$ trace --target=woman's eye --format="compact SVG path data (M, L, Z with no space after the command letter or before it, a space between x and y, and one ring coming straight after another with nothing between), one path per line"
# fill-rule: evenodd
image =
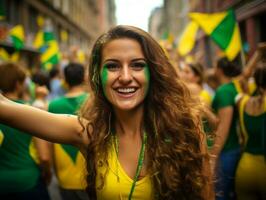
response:
M144 68L147 64L143 62L134 62L136 63L132 63L132 68L137 69L135 70L140 70Z
M113 71L119 68L119 66L115 63L109 63L104 66L108 69L108 70Z

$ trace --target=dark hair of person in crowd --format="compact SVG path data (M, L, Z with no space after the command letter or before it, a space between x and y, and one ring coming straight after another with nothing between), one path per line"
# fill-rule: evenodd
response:
M4 64L0 64L0 77L1 75L0 82L0 89L3 93L14 92L16 89L17 84L23 84L26 78L26 74L24 69L16 64L12 63L2 63Z
M64 69L64 75L66 83L71 87L80 85L84 82L84 78L85 70L83 65L78 63L69 63Z
M237 62L237 60L230 61L225 57L221 58L220 58L217 63L217 67L221 69L223 72L225 76L230 77L235 77L241 74L242 70L242 68L241 64Z
M50 91L49 76L47 73L40 71L37 72L32 75L32 81L36 84L40 86L46 86L48 90L49 89Z
M204 70L203 66L199 63L192 63L188 64L188 65L196 76L199 77L198 84L201 85L203 84L204 80Z
M49 72L49 75L50 79L51 79L59 75L59 69L57 67L53 67Z
M202 128L200 112L200 106L191 98L189 90L177 76L174 68L170 63L163 50L157 42L147 33L138 28L130 26L116 26L105 34L100 36L93 47L89 67L89 76L90 84L92 89L91 96L82 108L80 115L80 122L87 132L90 142L87 149L87 169L88 173L87 180L88 185L87 190L88 194L91 199L96 199L96 181L97 169L104 165L108 166L107 155L110 143L112 137L111 130L114 130L114 121L115 119L112 107L104 95L103 87L100 79L102 56L103 49L110 41L123 38L132 39L138 42L141 47L150 71L150 85L148 93L144 101L144 126L148 134L147 147L147 170L151 176L156 198L161 199L195 199L199 200L204 199L203 194L207 184L207 178L203 173L203 164L206 154L202 153L201 145L202 141ZM102 183L100 189L104 187L104 178L107 172L100 175ZM88 121L84 123L82 119L87 119Z

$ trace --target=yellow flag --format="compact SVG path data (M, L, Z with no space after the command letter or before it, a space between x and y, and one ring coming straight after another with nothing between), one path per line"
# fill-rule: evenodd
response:
M193 48L195 44L197 31L198 31L199 26L196 22L192 21L187 25L187 26L184 31L179 41L178 47L178 51L181 56L187 55Z

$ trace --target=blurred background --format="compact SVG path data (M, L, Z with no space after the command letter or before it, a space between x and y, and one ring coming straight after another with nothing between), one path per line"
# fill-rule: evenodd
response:
M48 70L55 64L62 62L67 59L77 59L84 63L87 58L91 47L96 38L102 33L117 24L128 24L137 26L151 33L154 38L164 44L165 48L172 51L173 54L177 54L176 49L179 43L180 38L189 21L188 13L193 12L210 13L217 12L221 12L231 8L235 11L236 18L239 24L242 42L243 50L247 57L251 55L256 48L258 42L266 41L265 27L266 15L266 0L226 0L222 1L216 0L144 0L140 1L126 0L34 0L1 0L0 7L0 13L1 17L0 26L0 56L1 61L12 60L18 62L22 65L27 66L29 69L41 67ZM201 62L205 67L211 67L219 54L219 49L203 31L199 31L196 36L196 41L188 59L195 59ZM51 55L42 59L42 54L48 50L41 38L44 33L47 35L48 39L53 41L54 47L49 51L54 56L51 62L47 60ZM21 37L21 44L17 46L12 38L12 36ZM177 59L178 55L172 55L173 59ZM12 31L10 31L14 28L18 28Z

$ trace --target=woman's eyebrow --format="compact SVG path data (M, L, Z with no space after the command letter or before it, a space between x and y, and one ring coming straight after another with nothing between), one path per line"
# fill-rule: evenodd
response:
M136 59L132 59L132 61L145 61L146 63L146 59L144 58L134 58Z
M103 61L103 63L110 62L119 62L119 60L115 59L107 59Z

